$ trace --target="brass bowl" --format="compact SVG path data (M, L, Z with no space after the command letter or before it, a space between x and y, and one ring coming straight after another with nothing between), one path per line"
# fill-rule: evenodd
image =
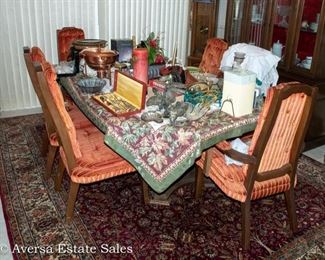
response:
M88 66L93 69L96 70L99 78L108 77L108 79L110 75L109 71L112 64L114 64L117 58L118 54L118 52L111 50L100 48L87 48L83 50L82 50L79 55L83 58L84 58Z
M99 47L104 48L106 46L107 42L106 40L96 39L81 39L83 40L78 39L73 42L72 45L76 50L81 51L87 48L95 47Z

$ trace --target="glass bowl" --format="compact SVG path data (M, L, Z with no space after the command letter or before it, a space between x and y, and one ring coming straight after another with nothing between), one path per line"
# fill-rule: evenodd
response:
M85 78L87 79L82 79L77 82L77 84L81 89L83 91L87 93L95 93L99 92L103 89L106 84L106 82L104 79L94 78Z

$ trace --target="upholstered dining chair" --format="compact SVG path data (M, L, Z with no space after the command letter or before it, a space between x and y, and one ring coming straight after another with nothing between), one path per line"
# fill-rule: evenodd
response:
M55 126L41 91L41 87L38 81L35 66L35 62L42 64L46 62L45 56L39 47L34 46L30 49L29 47L24 47L24 58L29 75L35 92L37 96L41 106L45 122L46 132L42 139L42 151L43 155L47 154L47 158L46 169L44 177L46 179L50 176L54 161L59 145L57 141L57 138ZM91 125L91 123L74 104L70 102L66 107L72 120L77 128L83 127Z
M203 72L212 73L212 74L216 74L220 73L220 66L222 58L224 53L227 49L228 47L228 43L221 39L217 38L209 38L207 42L199 67Z
M310 120L311 112L316 95L317 89L301 83L294 82L290 83L284 83L269 89L263 109L259 117L256 129L252 137L247 155L232 149L230 144L226 141L219 143L214 147L208 150L196 163L197 167L196 199L200 197L202 193L204 174L210 178L226 195L235 200L241 202L242 224L242 245L244 249L248 249L250 237L250 209L251 201L265 197L273 194L284 193L288 212L290 225L293 232L297 232L297 224L294 197L294 187L297 181L296 170L298 157L302 149L304 137ZM244 164L240 166L233 164L227 165L225 159L224 154Z
M80 184L87 184L111 178L116 176L134 172L135 168L104 144L104 135L93 125L88 127L76 129L64 106L64 100L60 89L56 81L56 74L51 63L46 63L41 66L44 68L37 72L38 79L42 87L41 90L47 104L58 134L58 141L60 145L60 155L70 178L70 188L66 212L66 219L69 223L73 217L73 212L76 199ZM60 180L63 176L57 176Z
M63 27L62 29L58 29L57 32L57 39L58 57L58 61L68 61L71 59L70 54L70 49L73 41L77 40L81 40L85 38L85 35L83 30L79 28L73 27Z
M224 53L228 48L228 43L221 39L217 38L212 38L208 39L206 47L205 47L199 67L200 71L214 74L218 76L222 75L220 68L221 61ZM194 77L189 74L191 73L186 73L186 83L190 84L197 81Z

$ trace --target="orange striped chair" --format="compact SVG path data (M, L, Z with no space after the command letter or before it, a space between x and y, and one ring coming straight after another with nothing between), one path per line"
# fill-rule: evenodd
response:
M45 121L46 133L43 137L42 152L44 155L47 154L47 160L46 169L44 177L46 179L50 176L56 153L59 147L54 123L50 115L48 108L41 91L41 87L38 81L35 66L36 61L37 62L43 65L46 61L45 56L41 50L41 49L35 46L30 49L29 47L24 47L24 58L26 65L35 93L36 93L42 108L44 119ZM91 125L91 123L75 105L71 101L66 107L69 113L76 128L80 128L85 127Z
M70 189L68 199L66 214L66 219L69 223L73 217L73 211L80 184L84 184L91 183L107 179L116 176L134 172L135 168L104 144L104 136L95 126L91 126L77 129L73 123L70 116L65 109L63 97L59 87L56 81L56 74L51 64L45 63L37 74L37 76L41 86L41 90L55 125L58 136L58 141L60 145L60 155L70 178ZM58 175L57 178L60 183L62 176Z
M208 150L196 163L197 167L196 198L200 197L202 193L204 174L213 180L216 185L228 196L235 200L241 202L242 220L242 245L244 249L248 249L250 237L250 209L251 201L275 194L280 193L284 193L287 205L290 224L292 231L296 232L297 228L297 224L294 199L294 187L296 183L296 170L298 157L302 149L304 137L305 136L317 90L317 89L301 83L294 82L290 83L284 83L269 89L263 110L260 115L256 129L253 135L249 149L248 154L243 154L232 149L230 144L226 141L219 143L214 147ZM233 165L235 164L226 165L224 154L234 159L243 162L243 166Z
M84 31L82 29L74 27L63 27L62 29L58 29L57 32L57 39L58 57L58 61L67 61L71 60L70 53L70 49L73 41L78 40L83 40L85 37Z
M222 71L220 70L220 66L222 58L224 53L228 48L228 43L221 39L217 38L210 38L207 42L199 67L199 68L202 72L211 73L216 75L219 77L223 76L222 75ZM195 78L187 72L186 75L186 84L190 84L198 81L197 80L196 78Z
M199 67L201 71L218 75L220 72L220 66L222 58L224 53L228 48L228 43L221 39L217 38L211 38L207 40L207 45L205 48Z

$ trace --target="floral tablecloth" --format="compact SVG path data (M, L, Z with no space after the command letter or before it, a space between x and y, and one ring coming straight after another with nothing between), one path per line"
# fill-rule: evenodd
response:
M84 113L105 135L104 142L132 164L152 189L158 193L163 192L184 173L189 168L193 165L195 161L201 154L203 150L208 148L220 141L239 136L250 131L254 130L257 120L257 113L237 118L232 117L224 113L219 113L215 112L205 116L198 120L181 127L166 125L162 126L156 130L148 123L140 120L138 116L132 116L127 118L114 116L100 105L87 94L83 93L76 84L79 76L73 77L61 78L60 83L78 106Z

